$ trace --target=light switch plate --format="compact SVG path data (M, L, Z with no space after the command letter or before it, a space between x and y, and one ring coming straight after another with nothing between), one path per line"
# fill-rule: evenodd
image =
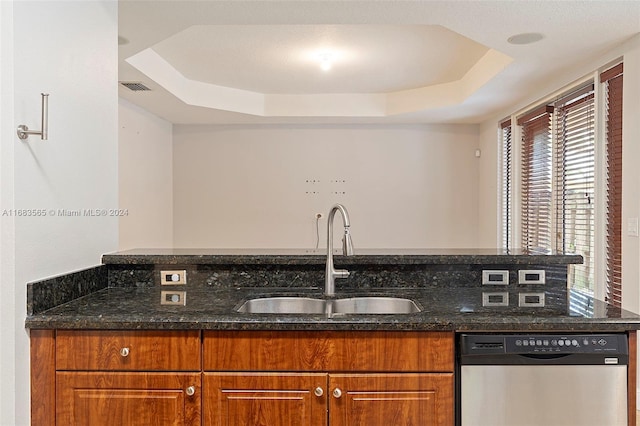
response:
M628 231L627 229L628 236L632 236L637 237L639 236L639 220L636 216L636 218L629 218L628 221Z

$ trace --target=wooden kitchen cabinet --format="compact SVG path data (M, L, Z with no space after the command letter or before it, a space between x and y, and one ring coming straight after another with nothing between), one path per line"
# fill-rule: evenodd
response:
M453 394L454 336L453 332L321 331L198 331L31 330L32 406L32 424L37 426L74 425L222 425L319 426L348 425L385 426L391 424L452 426L454 422Z
M222 426L268 425L277 426L326 426L327 422L327 374L285 373L277 373L205 373L203 378L204 418L203 425Z
M407 425L425 426L454 425L453 397L454 383L453 373L409 373L387 374L329 374L329 425L334 426Z
M125 373L101 372L57 372L56 377L57 388L56 395L56 421L58 425L133 426L170 425L174 426L187 425L199 425L201 414L201 373L147 373L129 372Z
M32 404L32 424L37 426L56 425L108 425L139 426L154 425L200 425L202 400L201 331L194 331L31 330Z
M328 372L339 371L362 372L454 372L454 334L450 332L327 331L205 331L203 342L203 366L205 371L305 371Z
M327 426L355 426L418 425L422 426L453 425L453 373L347 374L278 373L205 373L203 383L204 425L217 426L269 425L278 426Z
M201 339L199 331L119 331L97 330L57 330L56 335L56 370L118 370L141 371L201 371Z
M398 424L428 426L454 425L454 340L453 333L403 332L205 332L203 357L204 369L203 390L204 424L215 426L239 426L248 424L282 426L318 426L329 425L370 426Z

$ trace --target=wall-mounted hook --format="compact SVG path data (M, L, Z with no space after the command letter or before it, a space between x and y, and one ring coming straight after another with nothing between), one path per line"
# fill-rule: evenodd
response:
M26 125L19 125L17 129L17 134L20 140L25 140L31 135L41 135L41 140L48 140L48 98L49 94L41 93L42 98L41 117L41 130L37 131L31 130L30 131Z

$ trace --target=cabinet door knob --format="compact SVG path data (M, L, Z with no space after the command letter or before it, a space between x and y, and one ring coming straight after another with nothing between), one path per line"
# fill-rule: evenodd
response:
M128 356L130 351L128 347L122 347L120 351L120 355L123 357L127 357Z
M320 397L325 393L321 387L316 387L314 391L315 396Z
M186 394L189 396L193 396L195 393L195 387L193 386L189 386L186 390Z
M336 398L340 398L342 396L342 392L340 388L335 388L333 392L333 397Z

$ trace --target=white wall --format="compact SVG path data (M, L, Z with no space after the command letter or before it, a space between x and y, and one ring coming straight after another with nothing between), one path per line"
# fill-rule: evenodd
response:
M119 104L119 196L120 209L125 210L125 215L120 218L119 231L119 249L173 247L173 193L172 124L121 98Z
M500 147L497 141L497 120L482 123L479 127L479 147L482 154L478 166L478 185L479 191L478 226L478 243L483 247L499 247L501 243L498 237L498 219L500 214L498 193L499 189L500 153Z
M635 312L640 312L640 238L627 235L627 228L628 218L640 218L640 169L637 164L640 156L640 108L640 34L629 43L624 55L623 122L623 196L622 229L623 235L622 246L623 258L622 262L623 268L622 283L623 307Z
M193 126L174 126L174 242L177 247L249 248L314 248L316 243L315 213L325 214L320 227L320 247L325 246L327 212L335 202L344 203L350 212L354 245L358 248L431 248L475 247L477 243L477 183L478 161L475 156L478 140L478 127L457 125L399 125L393 126L353 125Z
M8 303L0 310L3 334L2 387L0 425L29 425L29 340L24 325L26 314L26 282L99 264L101 254L117 250L118 221L116 217L65 217L57 215L57 209L109 209L118 207L117 161L117 2L106 1L26 1L2 1L2 90L3 121L2 128L2 208L45 209L47 217L19 217L6 228L15 235L15 242L6 243L4 217L2 233L2 287L13 296L13 306L6 310ZM25 143L15 137L15 127L21 123L38 130L40 126L40 92L50 92L49 113L49 141L43 141L33 136ZM6 23L12 26L12 45L5 47ZM13 64L13 81L6 81L4 73L7 69L6 61ZM13 105L5 103L5 90L13 99ZM5 114L11 117L11 124L4 121ZM4 173L12 173L6 181Z
M0 310L0 340L4 348L0 352L0 382L2 386L0 393L0 425L10 424L15 421L15 401L16 375L14 371L16 356L15 350L16 334L15 328L17 319L15 302L16 298L15 273L15 223L12 217L0 216L0 284L2 288L5 302ZM15 123L13 117L13 3L0 1L0 163L0 211L13 208L13 179L14 148L15 140L13 139Z

